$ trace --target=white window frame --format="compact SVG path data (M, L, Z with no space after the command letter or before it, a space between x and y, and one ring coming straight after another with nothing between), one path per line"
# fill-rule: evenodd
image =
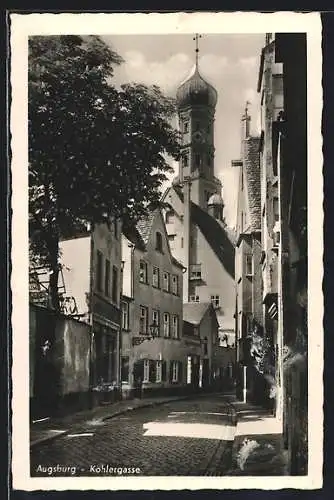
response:
M154 266L153 268L152 275L152 286L156 288L160 288L160 269L158 267ZM155 283L155 276L157 279L157 283ZM157 272L155 275L155 271L157 271Z
M170 273L169 273L165 271L163 273L163 291L168 292L170 291ZM167 281L166 279L167 276ZM167 283L167 287L166 285Z
M172 323L171 334L172 338L179 338L179 319L178 315L173 315L172 318Z
M198 303L200 302L199 297L199 295L192 295L189 297L189 301L192 302Z
M178 295L179 293L179 280L177 275L172 275L172 292L174 295Z
M218 295L211 295L211 302L214 308L217 309L221 307L220 300L220 296Z
M147 284L148 283L147 276L148 267L147 262L143 261L145 260L140 260L139 267L139 282Z
M178 382L179 378L179 363L176 361L172 361L172 382Z
M144 306L140 306L140 311L139 328L139 333L143 335L147 335L148 323L148 308ZM145 318L145 330L143 333L141 330L141 319L142 319ZM142 311L145 311L145 315L141 314L144 312Z
M156 363L156 383L161 383L162 381L162 360L157 360Z
M150 363L148 359L146 359L144 360L143 371L143 382L149 382L149 377Z
M168 312L164 312L163 315L163 333L164 337L170 337L170 315ZM166 320L167 318L167 322ZM167 334L166 332L167 330Z
M124 301L122 301L122 329L124 330L128 330L129 328L129 306L128 302Z
M159 332L158 335L160 335L160 311L157 309L152 309L152 323L154 323L156 319L157 320L156 323L157 324L159 328Z

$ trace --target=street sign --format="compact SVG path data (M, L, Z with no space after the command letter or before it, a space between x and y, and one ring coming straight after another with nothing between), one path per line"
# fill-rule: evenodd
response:
M145 341L150 340L152 340L153 337L149 336L137 336L132 338L132 344L133 346L137 346L141 344Z

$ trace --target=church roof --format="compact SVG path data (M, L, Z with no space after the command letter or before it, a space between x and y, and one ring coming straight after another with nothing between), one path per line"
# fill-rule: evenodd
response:
M211 216L197 205L193 203L191 205L191 216L192 220L199 228L220 261L230 276L234 278L235 272L235 248L229 237L227 231Z
M248 200L250 216L250 231L257 231L261 230L261 191L260 168L260 162L259 149L260 137L250 137L245 141L244 168L248 193Z
M217 100L217 92L214 87L204 80L204 78L199 74L197 63L193 68L189 77L181 84L177 90L176 97L177 104L179 108L182 107L194 105L206 105L211 107L215 107Z

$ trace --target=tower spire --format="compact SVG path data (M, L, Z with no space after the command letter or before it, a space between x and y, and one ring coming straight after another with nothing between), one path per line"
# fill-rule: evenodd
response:
M196 33L195 37L193 39L195 42L195 61L196 69L198 69L198 61L199 55L198 57L199 51L199 38L203 37L202 36L202 35Z

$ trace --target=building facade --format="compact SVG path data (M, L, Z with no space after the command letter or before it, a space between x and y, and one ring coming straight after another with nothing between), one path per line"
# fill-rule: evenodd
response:
M260 143L260 137L255 137L250 134L250 118L246 104L245 112L242 118L241 159L231 161L233 167L238 169L238 195L236 233L237 237L235 255L236 307L236 358L238 369L237 377L238 381L237 385L239 398L245 395L247 399L257 400L257 396L261 400L262 394L257 394L258 377L250 355L252 335L254 331L263 336L263 309L261 261L262 257L261 234L261 189L259 149Z
M120 347L121 303L120 299L122 262L121 257L121 224L116 221L109 225L101 224L77 234L73 237L61 240L59 244L60 256L60 268L58 289L60 304L60 312L55 314L55 326L65 321L64 338L59 337L57 343L58 347L63 341L65 361L76 355L76 360L72 360L71 374L69 378L74 382L76 376L80 378L80 369L75 376L73 366L80 367L82 363L88 363L85 375L89 374L89 395L95 388L118 387L120 382ZM68 329L68 325L76 325L75 321L82 324L83 332L88 325L90 336L89 349L83 359L79 359L76 352L80 352L79 346L73 347L72 337L80 341L80 335L76 335ZM36 269L31 271L34 275L34 284L31 296L32 303L37 292L38 302L42 292L48 290L47 273L44 269ZM68 400L76 397L69 389L66 393ZM50 325L50 331L55 330L53 336L58 332ZM67 380L66 386L71 387L71 381ZM39 291L36 283L40 280ZM68 323L62 318L68 318ZM46 303L43 308L48 309ZM79 325L75 331L79 331Z
M121 308L120 300L122 259L121 254L121 226L119 222L113 222L109 228L106 224L98 225L86 233L73 238L61 241L60 246L64 283L66 290L66 297L73 301L73 310L67 311L74 317L87 321L92 328L91 363L91 382L92 386L99 384L119 384L120 378L119 344L120 340Z
M284 106L282 115L273 124L273 143L280 188L279 193L281 220L281 232L279 258L281 281L280 291L281 299L280 313L282 318L283 349L284 441L289 454L290 474L307 474L308 452L308 325L308 249L307 226L307 76L306 34L275 34L275 60L282 65Z
M151 394L171 392L179 393L186 384L186 365L183 351L181 347L182 331L182 308L183 266L172 256L161 210L157 209L146 218L139 221L136 227L124 228L122 241L124 266L123 275L123 305L122 356L122 388L124 397L134 396L140 382L143 394Z
M183 281L183 303L191 302L204 303L211 302L216 311L219 324L219 334L223 339L227 335L230 345L235 344L234 329L235 295L234 274L234 234L227 226L224 220L224 204L221 194L222 184L215 175L214 158L214 118L218 92L200 75L197 57L196 63L188 79L179 86L176 97L180 130L182 137L182 152L178 174L164 194L165 210L164 214L166 227L172 253L186 268Z

